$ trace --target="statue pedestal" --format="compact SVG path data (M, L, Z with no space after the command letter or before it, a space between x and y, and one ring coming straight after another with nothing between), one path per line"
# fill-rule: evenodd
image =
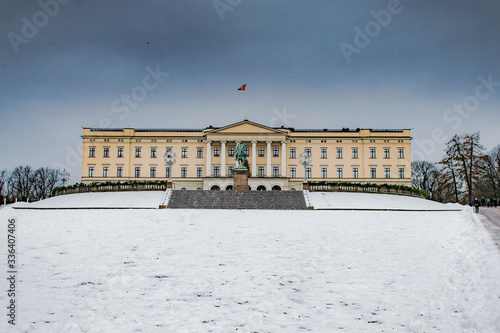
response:
M234 185L233 190L250 190L249 186L248 185L248 180L249 170L246 168L240 168L236 167L238 168L233 169Z

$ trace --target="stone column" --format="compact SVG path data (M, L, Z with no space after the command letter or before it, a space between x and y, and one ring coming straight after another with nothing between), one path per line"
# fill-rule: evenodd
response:
M266 142L267 146L267 172L266 177L271 177L272 175L271 158L272 155L271 146L272 141L271 140L267 140Z
M282 177L286 177L286 143L285 141L281 141L281 162L281 175Z
M211 142L209 139L207 142L207 150L206 154L207 158L206 163L206 176L209 177L211 176Z
M221 142L221 177L225 177L226 175L226 142L227 141L223 140Z
M252 158L251 171L252 177L256 177L258 175L257 171L256 162L257 153L256 149L256 145L257 141L255 140L253 140L251 141L252 145Z

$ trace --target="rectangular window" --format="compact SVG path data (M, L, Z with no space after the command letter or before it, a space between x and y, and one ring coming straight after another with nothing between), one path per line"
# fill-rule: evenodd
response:
M108 158L110 157L109 153L110 149L109 147L104 147L103 150L103 156L104 158Z
M124 156L124 148L122 147L118 147L117 150L117 157L119 158L123 158Z
M89 147L89 157L95 157L95 147Z
M203 167L197 167L197 178L202 178L203 176Z
M197 158L203 158L203 148L197 148Z
M181 148L181 158L187 158L188 156L188 148Z
M279 157L279 147L273 147L273 157Z
M220 155L220 147L218 146L214 146L214 152L213 156L215 157L219 157Z
M170 178L170 167L167 166L166 169L166 178Z
M404 148L398 148L398 158L400 159L404 159Z
M182 167L181 168L181 178L186 178L187 176L187 168L188 167L184 166Z
M135 150L135 156L136 158L140 158L141 156L141 149L140 147L136 147Z
M312 178L312 169L311 167L307 167L306 170L306 178Z
M358 167L353 167L352 170L353 177L354 179L358 179L359 177L359 171Z
M156 178L156 167L152 166L151 168L150 166L150 178Z
M258 169L258 177L264 177L264 166L259 166Z
M233 146L229 146L228 149L228 156L230 157L234 157L235 147Z
M295 159L296 157L296 148L290 148L289 152L290 154L290 159Z
M375 167L371 167L370 170L370 178L375 179L376 177L376 169Z
M141 175L141 168L138 166L136 166L134 170L134 176L135 178L139 178Z
M305 152L305 157L309 157L312 156L312 152L311 148L307 148L303 151Z
M109 167L107 166L103 166L103 177L109 177Z
M342 159L343 157L343 152L342 148L337 148L336 151L336 158L338 159Z
M388 148L384 148L384 159L389 159L390 157L390 149Z
M89 166L88 171L88 177L94 177L95 175L95 167L93 166Z
M213 177L220 177L220 167L218 166L213 166Z
M157 148L155 147L151 147L150 157L153 158L157 158Z
M321 178L325 178L329 177L327 175L327 167L321 167Z
M384 168L384 175L386 179L392 178L391 177L391 175L390 168Z
M245 153L245 156L248 157L249 157L249 147L246 147L246 145L244 149Z
M358 159L358 148L352 148L352 159Z
M327 148L321 148L321 157L322 159L326 159L327 157Z
M405 169L402 167L400 167L399 170L399 178L404 179L405 177Z
M290 167L290 178L296 178L296 167Z
M233 177L233 173L234 167L233 165L229 166L228 167L228 175L229 177Z
M279 167L277 166L273 166L273 177L279 177Z
M343 168L341 167L337 167L337 178L343 178Z
M371 159L375 159L376 157L376 148L370 148L369 151L369 158Z
M117 166L117 177L123 177L123 167L121 166Z
M265 148L263 147L258 147L258 157L264 157L265 155Z

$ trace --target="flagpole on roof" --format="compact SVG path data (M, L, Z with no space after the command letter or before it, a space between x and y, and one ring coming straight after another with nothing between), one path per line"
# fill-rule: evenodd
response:
M245 106L246 104L245 111L245 120L248 120L248 101L246 89L246 84L243 84L239 89L238 87L238 91L244 91L245 93L245 99L246 101Z

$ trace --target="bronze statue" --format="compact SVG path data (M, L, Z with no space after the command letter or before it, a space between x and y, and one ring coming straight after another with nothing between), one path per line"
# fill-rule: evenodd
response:
M245 162L248 164L246 157L244 144L243 144L241 140L236 146L235 155L236 162L238 163L238 168L244 168L245 166Z

